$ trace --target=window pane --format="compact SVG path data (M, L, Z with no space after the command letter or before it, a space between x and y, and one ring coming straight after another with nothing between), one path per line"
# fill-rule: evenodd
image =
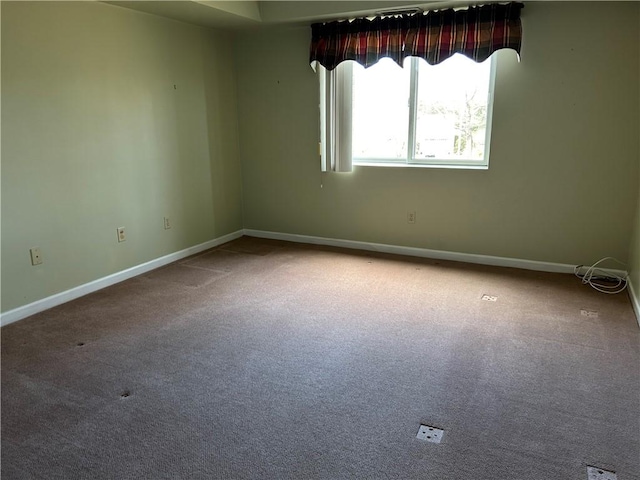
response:
M419 60L416 122L414 158L420 160L440 159L463 160L484 160L488 97L490 77L490 59L482 63L477 63L461 55L455 55L440 64L432 66L423 60Z
M352 151L354 158L369 159L406 160L407 156L410 76L410 61L406 60L403 69L390 59L386 58L367 69L358 64L354 64L353 71Z

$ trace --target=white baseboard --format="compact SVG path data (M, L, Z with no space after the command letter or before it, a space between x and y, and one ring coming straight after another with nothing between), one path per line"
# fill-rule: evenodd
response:
M453 252L428 249L313 236L247 229L243 229L212 240L153 260L73 288L68 290L0 314L0 325L3 326L56 306L147 272L246 235L256 237L319 245L323 245L394 254L487 265L557 273L574 273L574 265L484 255ZM640 326L640 302L630 284L629 287L630 297ZM624 271L603 269L619 275L626 275Z
M31 303L6 312L0 315L0 325L3 326L88 294L150 271L176 261L236 239L243 235L243 231L239 230L232 233L177 252L172 253L150 261L87 283Z
M636 291L630 279L629 278L627 288L629 295L638 323L640 328L640 298L636 295Z
M574 273L574 265L554 263L484 255L453 252L384 244L302 235L245 229L243 234L250 236L296 242L340 247L370 251L445 260L487 265L516 268L539 271L559 273Z
M512 258L444 251L365 242L303 235L244 229L244 235L272 239L303 243L333 246L370 251L429 258L503 267L507 267L546 272L574 274L575 265L536 261ZM639 326L640 326L640 302L630 281L627 287ZM621 270L604 268L600 270L619 276L626 277L628 272Z

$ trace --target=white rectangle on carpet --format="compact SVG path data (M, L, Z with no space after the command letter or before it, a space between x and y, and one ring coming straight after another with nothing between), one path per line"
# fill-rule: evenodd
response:
M591 466L587 466L588 480L617 480L617 476L614 472L605 470L597 467Z
M425 425L421 425L418 432L417 437L418 439L434 443L440 443L442 439L444 432L443 430L431 426Z

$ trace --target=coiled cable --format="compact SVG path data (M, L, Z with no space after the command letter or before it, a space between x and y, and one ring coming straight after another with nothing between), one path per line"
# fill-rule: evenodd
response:
M585 266L580 264L574 268L574 274L581 279L583 284L588 284L597 291L608 294L616 294L625 290L628 283L628 274L625 273L623 277L609 270L605 270L597 266L609 259L625 267L626 264L612 257L605 257L588 267L584 274L579 273Z

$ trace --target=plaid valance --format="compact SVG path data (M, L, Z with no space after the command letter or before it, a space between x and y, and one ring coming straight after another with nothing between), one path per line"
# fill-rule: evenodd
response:
M520 15L523 4L513 2L508 4L490 4L459 10L450 9L416 14L391 17L362 18L351 21L340 21L312 24L312 39L310 51L310 62L316 61L329 70L333 70L338 64L346 60L353 60L366 67L371 66L384 57L390 57L401 66L405 57L416 56L424 59L430 64L438 64L458 52L478 62L484 61L496 50L507 48L513 49L520 53L522 30Z

